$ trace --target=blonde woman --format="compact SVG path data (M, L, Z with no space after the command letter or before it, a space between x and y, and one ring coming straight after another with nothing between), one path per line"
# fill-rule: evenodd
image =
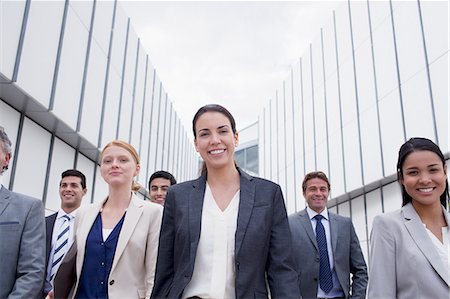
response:
M138 154L131 145L123 141L116 140L107 144L101 153L100 166L102 177L108 185L108 194L104 200L79 211L75 224L77 248L76 265L76 272L77 280L71 291L70 298L107 298L112 299L135 298L149 298L153 287L154 275L162 213L162 207L138 198L132 191L138 188L133 179L139 174L140 167Z

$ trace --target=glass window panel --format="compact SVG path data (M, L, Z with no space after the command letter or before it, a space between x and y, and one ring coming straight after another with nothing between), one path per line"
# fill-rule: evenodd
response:
M85 156L79 153L78 153L76 169L82 172L86 177L86 184L87 192L82 201L82 206L87 205L91 203L93 191L93 182L94 172L97 166L94 162ZM100 177L96 179L98 179L102 180L102 178Z
M392 183L387 185L383 187L384 210L385 213L391 212L400 209L402 204L402 198L400 184L399 186L398 182L394 182Z
M449 74L448 70L449 62L449 55L448 53L430 65L430 75L432 83L433 96L435 105L436 123L439 139L439 146L444 153L450 151L449 128L450 127L448 114L449 110L449 103L448 99L449 89L448 85L449 79Z
M94 21L93 32L93 41L97 44L106 57L108 52L111 29L114 9L114 1L96 1L96 13Z
M129 134L130 134L131 116L132 96L130 92L126 89L123 90L121 110L119 112L120 121L119 134L119 139L123 140L128 141L130 137Z
M22 23L24 10L26 2L24 1L1 1L0 19L2 24L7 24L7 26L0 26L0 41L1 39L0 48L0 72L9 79L12 79L16 57L17 49L19 41Z
M338 209L339 215L345 216L346 217L350 217L350 208L349 201L347 201L338 205Z
M427 137L434 140L434 121L431 109L431 102L427 79L427 75L424 69L422 72L418 73L413 77L402 85L402 90L404 102L404 107L407 137L422 136Z
M75 157L74 152L75 153L74 149L59 139L55 138L52 155L51 166L48 183L47 195L45 205L46 209L51 210L57 212L60 208L61 204L61 200L59 194L59 186L61 179L61 173L68 169L73 169L74 157Z
M88 36L88 31L80 21L75 12L69 6L66 23L64 39L62 47L60 65L58 75L58 79L55 94L53 112L62 120L74 129L76 129L78 116L85 61Z
M124 89L132 93L134 84L135 76L134 77L135 72L136 60L138 40L137 36L134 30L131 25L128 35L126 63L125 67L124 84Z
M368 235L367 237L366 230L365 213L366 213L364 205L364 196L360 196L352 200L352 206L351 204L352 214L352 221L355 228L356 233L360 242L363 242L368 240Z
M382 138L383 142L383 152L385 172L386 176L396 172L396 168L398 150L404 141L402 125L400 105L397 93L394 93L379 102Z
M430 63L437 59L443 55L448 55L449 45L449 1L421 1L420 5L422 13L423 28L425 35L428 59Z
M91 47L88 71L86 78L85 92L84 97L80 131L83 136L93 144L97 146L100 126L100 119L104 90L104 86L107 62L106 58L100 48L94 43ZM103 125L109 125L108 123Z
M42 199L45 181L48 161L49 156L50 142L51 135L45 130L32 121L25 117L18 156L14 186L14 190L13 191L41 199Z
M114 72L109 72L107 96L105 104L105 110L103 124L102 139L99 146L102 146L115 139L116 139L116 135L117 125L119 113L118 108L119 104L120 92L120 77Z
M17 81L18 85L26 92L47 108L49 103L59 39L64 6L64 1L32 1L30 5L30 9L27 22L27 28L24 41Z
M398 63L400 71L400 77L402 84L409 80L412 76L425 67L425 60L422 35L421 32L420 21L418 11L418 2L403 1L393 12L394 14L395 35L398 57Z
M140 44L138 67L137 72L136 84L134 94L134 109L132 123L131 138L131 142L136 148L138 150L141 142L140 138L142 123L141 124L142 119L143 99L145 83L146 61L146 55L145 51Z
M70 7L75 14L76 16L83 25L87 30L90 28L92 13L93 6L94 2L80 1L72 1L68 3Z
M128 19L120 5L117 5L116 15L115 19L114 28L114 32L112 49L111 58L111 68L110 72L115 72L120 78L122 75L123 62L126 43L127 27Z
M6 104L0 99L0 109L1 121L0 126L2 126L12 144L11 152L14 154L19 124L20 119L20 115L17 111ZM9 188L9 184L10 180L11 170L14 167L13 162L14 158L12 155L9 166L9 170L3 173L1 180L2 184L7 188Z
M382 213L382 201L380 189L377 189L373 191L366 194L367 219L368 223L367 222L369 235L368 237L370 238L370 234L372 230L373 220L376 216Z
M97 166L95 172L96 170L96 177L94 193L92 202L95 203L105 200L108 194L108 186L106 182L104 180L101 175L100 168L101 167Z

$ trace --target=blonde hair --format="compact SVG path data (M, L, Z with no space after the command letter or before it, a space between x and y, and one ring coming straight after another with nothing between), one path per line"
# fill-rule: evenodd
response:
M101 152L100 156L100 160L102 160L102 157L106 149L112 146L117 146L122 148L129 152L135 161L137 165L140 165L140 159L138 154L135 148L130 144L124 141L120 140L113 140L104 146L103 150ZM136 191L135 192L139 191L142 187L140 184L133 180L132 185L132 191Z

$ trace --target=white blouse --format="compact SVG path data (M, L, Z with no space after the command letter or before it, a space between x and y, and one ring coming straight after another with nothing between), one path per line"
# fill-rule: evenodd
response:
M210 188L207 183L204 198L201 225L201 232L195 260L193 275L191 280L186 287L181 298L188 298L192 296L197 296L203 298L235 298L235 275L234 260L235 234L237 226L237 220L240 197L240 191L238 190L229 204L227 208L223 211L217 206Z
M450 253L449 234L449 228L447 225L446 227L442 227L442 244L441 242L427 227L426 230L436 249L444 265L445 267L446 265L448 275L450 275L450 259L449 257Z

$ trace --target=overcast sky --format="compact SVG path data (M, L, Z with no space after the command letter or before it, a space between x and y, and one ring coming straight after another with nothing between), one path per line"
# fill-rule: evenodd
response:
M343 2L335 1L250 1L246 2L230 1L203 1L199 2L183 1L127 1L119 1L131 21L132 25L143 45L167 93L183 123L189 132L194 113L203 105L210 103L218 103L229 109L236 119L238 129L243 128L256 121L261 111L275 95L275 91L289 75L291 67L296 64L315 36L320 33L320 27L332 17L332 10Z

